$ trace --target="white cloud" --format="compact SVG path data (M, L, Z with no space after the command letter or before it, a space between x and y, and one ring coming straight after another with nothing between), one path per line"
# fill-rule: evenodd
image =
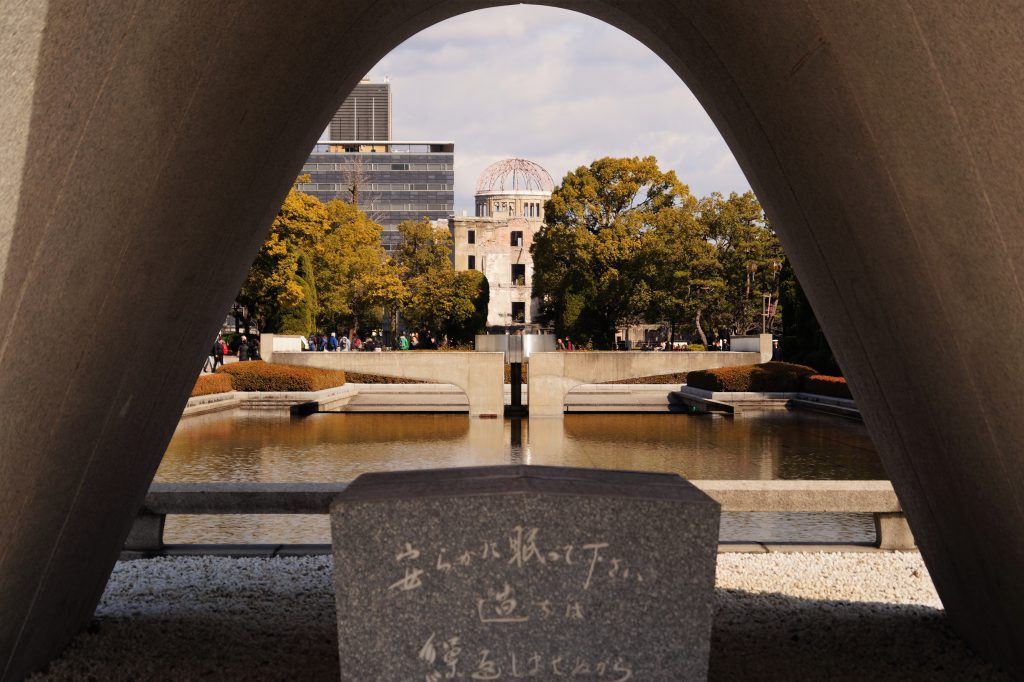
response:
M558 183L566 172L602 156L657 155L662 168L673 168L694 193L744 191L750 187L713 123L680 79L654 53L626 34L602 22L577 13L545 7L520 5L467 13L431 27L400 45L369 72L372 78L390 77L394 109L393 129L396 139L453 140L456 144L456 212L472 208L476 178L489 163L511 156L526 157L544 166Z

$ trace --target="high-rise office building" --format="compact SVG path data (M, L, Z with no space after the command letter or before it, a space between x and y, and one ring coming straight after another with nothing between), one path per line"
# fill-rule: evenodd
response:
M454 211L454 142L391 141L390 84L363 80L355 89L332 120L329 129L330 139L317 142L301 172L310 176L310 182L298 185L298 189L325 202L336 199L355 203L376 222L384 227L382 242L386 249L392 250L398 242L397 225L405 220L446 220Z
M389 81L375 82L364 78L353 90L331 120L329 128L329 135L332 140L352 140L385 141L391 139L391 90Z

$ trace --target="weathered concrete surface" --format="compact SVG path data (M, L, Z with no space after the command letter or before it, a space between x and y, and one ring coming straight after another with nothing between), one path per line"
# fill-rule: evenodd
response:
M376 3L354 0L308 0L299 7L273 3L153 3L91 2L4 0L0 14L4 130L0 134L0 320L0 614L0 679L18 679L50 658L88 621L214 336L284 194L344 94L389 50L418 30L463 11L502 3L488 0ZM650 46L686 81L719 127L764 205L835 350L906 510L952 622L978 649L1024 669L1024 459L1020 445L1024 440L1024 354L978 352L977 339L1024 337L1024 232L1018 228L1024 209L1024 31L1024 4L1014 0L944 3L743 2L564 0L550 3L604 19ZM74 336L58 353L39 353L39 342L58 331ZM143 340L145 372L124 351L128 339Z
M533 353L530 358L528 378L530 398L529 412L531 417L552 417L562 415L566 409L566 397L574 389L584 384L596 383L721 367L755 364L770 359L770 349L766 359L761 353L739 352L563 352Z
M857 512L900 513L902 508L891 483L887 481L860 480L838 481L829 480L815 481L783 480L695 480L691 482L720 504L723 512L750 512L773 511L800 512Z
M414 352L275 352L272 357L274 363L368 373L439 383L450 383L465 392L471 417L486 414L502 415L504 407L503 383L504 363L503 354L479 352L439 352L418 351Z
M661 412L680 411L671 403L671 394L680 386L663 384L581 384L564 396L564 412Z
M330 506L342 678L356 680L408 680L467 674L475 678L566 677L573 671L595 676L606 671L618 679L666 679L691 681L706 680L720 506L678 475L553 467L503 466L365 474L357 478Z

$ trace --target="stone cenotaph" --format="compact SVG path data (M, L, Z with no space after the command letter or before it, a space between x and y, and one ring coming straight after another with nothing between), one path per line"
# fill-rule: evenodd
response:
M341 679L361 681L536 680L704 680L707 674L720 508L718 504L678 475L529 466L497 466L360 475L332 504L331 513Z

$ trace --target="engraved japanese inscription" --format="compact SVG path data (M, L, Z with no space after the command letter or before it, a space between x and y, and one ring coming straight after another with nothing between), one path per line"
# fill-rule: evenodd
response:
M605 488L565 481L569 494L517 490L514 476L507 491L493 489L475 495L470 481L460 481L456 494L401 496L392 487L378 500L369 491L351 500L339 499L332 510L342 679L457 680L575 679L604 681L701 679L706 672L717 527L717 505L683 502L670 496L600 495Z

